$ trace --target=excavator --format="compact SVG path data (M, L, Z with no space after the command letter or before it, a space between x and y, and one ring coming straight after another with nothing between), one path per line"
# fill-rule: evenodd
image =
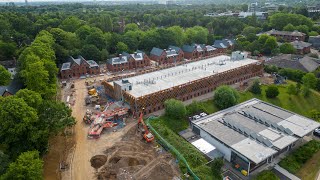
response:
M146 125L143 120L143 114L144 108L143 108L140 113L140 114L137 126L138 126L138 130L140 130L142 132L143 136L143 137L146 141L147 142L152 142L154 139L154 137L152 133L151 133ZM139 125L142 125L143 129L139 127L141 126Z

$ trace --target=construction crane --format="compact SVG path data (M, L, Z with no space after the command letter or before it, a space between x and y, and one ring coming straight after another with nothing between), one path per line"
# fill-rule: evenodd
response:
M138 122L138 130L142 130L141 131L143 135L143 137L146 141L147 142L152 142L154 139L154 137L152 133L151 133L146 125L143 120L143 114L144 108L143 108L140 113L139 119ZM143 129L140 128L140 125L142 125Z

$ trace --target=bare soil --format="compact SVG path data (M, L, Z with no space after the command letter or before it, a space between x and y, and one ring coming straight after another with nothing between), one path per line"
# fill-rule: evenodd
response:
M134 126L123 136L121 141L116 143L112 146L107 147L104 152L108 157L106 164L97 171L96 175L98 180L106 180L104 179L112 180L119 179L117 180L136 179L152 179L156 180L171 179L176 176L180 176L180 174L177 166L174 162L174 159L171 154L160 150L155 143L146 143L142 138L141 134L137 132L137 128L138 127Z

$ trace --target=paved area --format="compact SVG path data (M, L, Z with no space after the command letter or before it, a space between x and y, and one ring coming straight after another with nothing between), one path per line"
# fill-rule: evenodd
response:
M278 165L277 164L274 168L274 169L283 175L292 180L301 180L301 179L292 174Z

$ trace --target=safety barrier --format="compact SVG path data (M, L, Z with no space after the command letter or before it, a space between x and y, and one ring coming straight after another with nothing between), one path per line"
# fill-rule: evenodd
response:
M167 146L169 150L175 154L178 159L184 163L187 169L188 173L192 176L194 180L200 180L200 179L191 169L189 165L183 155L179 153L180 152L176 149L160 135L153 127L150 123L150 121L155 119L158 118L154 116L150 116L146 121L147 126L149 127L154 134L159 140L162 143L166 146Z

